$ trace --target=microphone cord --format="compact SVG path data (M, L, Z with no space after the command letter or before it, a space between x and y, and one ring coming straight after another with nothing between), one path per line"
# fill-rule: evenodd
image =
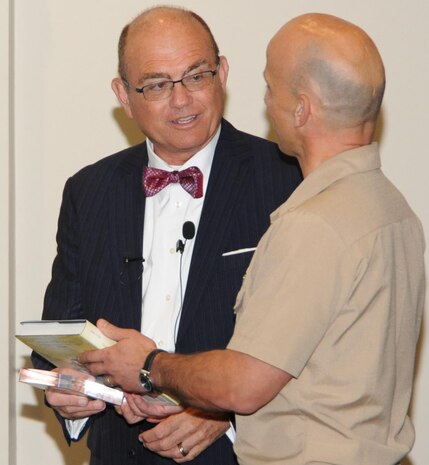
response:
M176 317L174 327L174 343L176 346L177 340L178 327L182 311L183 305L183 290L182 269L183 255L184 247L187 241L187 239L186 238L183 245L183 249L180 252L179 273L179 280L180 300L180 304L179 311Z
M195 224L191 221L186 221L183 225L182 229L182 233L184 238L184 243L179 239L176 246L176 252L180 250L179 275L180 303L180 307L175 321L174 328L174 344L176 345L177 341L178 331L179 322L181 317L183 306L183 284L182 275L183 253L188 239L193 239L195 236Z

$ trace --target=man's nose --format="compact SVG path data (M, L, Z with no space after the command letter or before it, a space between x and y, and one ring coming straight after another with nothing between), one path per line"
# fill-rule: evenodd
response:
M186 88L184 84L180 81L175 83L174 84L170 98L170 102L172 106L179 106L179 107L187 105L192 102L193 98L190 91Z

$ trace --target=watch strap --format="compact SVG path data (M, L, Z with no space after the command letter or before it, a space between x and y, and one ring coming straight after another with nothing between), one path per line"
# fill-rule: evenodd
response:
M159 349L158 348L153 350L147 355L147 356L143 366L143 370L150 372L150 371L153 361L157 354L158 354L162 352L166 352L165 350Z

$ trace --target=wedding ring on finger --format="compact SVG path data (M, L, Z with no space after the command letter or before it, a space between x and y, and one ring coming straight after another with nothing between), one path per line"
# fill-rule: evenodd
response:
M186 457L188 455L189 451L188 451L183 447L182 442L179 442L177 445L177 447L179 451L182 456L182 457Z

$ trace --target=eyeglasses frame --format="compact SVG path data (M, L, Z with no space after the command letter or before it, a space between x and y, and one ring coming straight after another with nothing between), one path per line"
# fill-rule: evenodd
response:
M165 97L159 99L151 100L147 98L143 90L148 87L154 84L150 84L140 87L135 87L131 86L127 79L121 76L121 78L127 88L136 92L143 95L146 100L151 101L162 100L170 97L173 91L176 84L180 83L190 92L195 92L201 89L190 90L182 80L188 79L200 74L207 73L211 73L212 77L216 76L218 72L220 65L219 60L215 69L211 70L199 71L199 72L184 76L184 77L178 80L171 80L159 81L165 83L172 83L170 94Z

